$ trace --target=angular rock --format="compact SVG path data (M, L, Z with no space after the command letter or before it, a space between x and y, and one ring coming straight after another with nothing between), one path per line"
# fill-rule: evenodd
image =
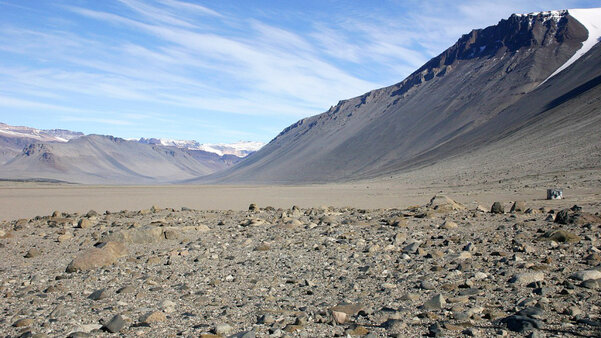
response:
M102 242L110 242L133 243L140 244L155 243L165 239L164 234L164 229L160 227L148 226L142 228L136 229L132 229L122 230L109 235L102 240Z
M458 228L458 224L455 222L447 220L440 226L440 228L448 230Z
M561 230L558 230L550 231L544 234L542 238L546 240L552 240L556 242L565 243L573 243L578 242L582 239L579 236L571 232L564 230L559 229Z
M503 319L501 322L507 324L508 329L515 332L522 332L533 329L538 329L542 327L542 323L536 319L524 316L517 315L513 315Z
M461 204L444 195L435 195L426 206L438 212L447 212L467 209Z
M503 204L499 202L494 202L491 207L491 208L490 212L494 214L501 214L505 213L505 210Z
M98 289L88 296L88 299L95 300L99 300L103 299L108 298L108 294L109 294L107 290L103 288L104 289Z
M78 223L78 227L84 229L90 228L93 226L93 222L90 219L86 218L81 218Z
M217 324L214 330L215 334L220 335L228 335L232 333L233 331L233 327L232 327L228 324Z
M30 318L23 318L18 320L11 325L14 327L25 327L30 326L33 324L34 320Z
M115 315L110 321L103 326L102 327L103 330L113 333L117 333L123 329L126 323L122 316L120 315Z
M429 300L425 303L423 304L422 308L426 310L435 310L442 309L446 303L446 301L443 295L441 294L436 294Z
M146 314L140 317L140 322L145 324L149 324L166 321L166 316L163 312L159 311L154 311L152 312L146 313Z
M515 201L510 210L510 212L515 213L513 212L518 213L525 212L526 210L526 206L525 201Z
M592 280L601 279L601 271L595 270L583 270L575 273L570 276L573 280L574 279L581 281L585 281Z
M545 277L544 273L542 272L527 272L525 273L520 273L515 275L511 278L509 282L512 283L520 285L526 285L531 283L543 281Z
M67 267L66 271L69 272L83 271L90 270L111 265L115 263L117 259L126 255L127 251L123 243L113 242L105 242L101 246L92 248L79 254Z
M36 257L40 255L41 255L41 251L37 248L31 248L24 257L27 258L31 258Z

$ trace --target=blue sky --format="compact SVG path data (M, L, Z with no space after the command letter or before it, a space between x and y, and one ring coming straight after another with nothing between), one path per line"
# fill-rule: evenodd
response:
M0 122L46 129L57 128L123 137L156 137L197 140L204 143L234 142L240 140L269 141L284 128L302 118L323 112L340 100L360 95L370 90L399 82L428 60L450 46L463 34L474 28L485 28L512 14L554 9L600 7L600 1L413 1L290 1L102 0L66 0L44 1L0 0Z

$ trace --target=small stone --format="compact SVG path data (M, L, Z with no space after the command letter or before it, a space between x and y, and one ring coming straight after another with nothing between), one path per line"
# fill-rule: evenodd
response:
M172 301L168 300L164 300L160 305L164 312L167 313L171 313L175 312L175 309L176 303Z
M523 212L526 210L526 206L525 201L515 201L511 208L510 212L514 213Z
M571 306L567 309L566 310L566 314L570 315L571 316L575 316L582 315L582 310L576 306Z
M159 311L155 311L147 313L140 318L140 322L145 324L149 324L166 321L166 316L163 312Z
M582 270L584 271L579 271L571 275L570 278L582 281L592 280L601 279L601 271L595 270Z
M443 330L440 324L438 322L429 326L428 331L429 329L429 334L427 334L431 337L441 337L443 332Z
M88 299L95 300L99 300L104 299L108 297L108 293L106 289L102 288L104 289L98 289L88 296Z
M263 243L261 244L255 248L255 251L269 251L271 249L270 245L266 243Z
M103 330L113 333L116 333L120 331L126 325L125 321L121 315L115 315L109 322L102 327Z
M102 325L95 323L93 324L88 324L82 325L78 327L76 332L82 333L84 334L88 334L89 337L89 333L95 330L100 330L102 327Z
M431 281L424 280L420 282L420 288L426 290L432 290L436 289L436 284Z
M217 324L214 330L215 334L220 335L228 335L232 333L233 331L233 327L232 327L228 324Z
M58 242L62 243L66 242L70 240L74 237L70 232L66 232L58 237Z
M524 316L513 315L503 319L502 322L507 324L508 329L515 332L522 332L536 328L537 329L541 328L542 325L540 321L536 319Z
M257 211L258 208L256 204L255 203L251 203L249 206L248 210L251 211Z
M33 319L29 318L24 318L18 320L11 325L14 327L25 327L30 326L34 323Z
M494 214L503 214L505 211L503 204L499 202L494 202L492 206L491 205L491 210L490 212Z
M332 316L336 323L341 324L345 323L348 319L348 315L346 313L339 311L330 311L332 312Z
M351 329L347 330L347 335L354 336L364 336L368 334L370 332L363 326L359 325Z
M38 256L41 255L41 251L37 248L31 248L24 257L27 258L33 258Z
M389 220L387 221L388 225L396 227L404 227L408 225L407 219L403 217L396 217Z
M84 229L91 228L93 225L92 221L87 218L83 218L79 220L78 225L79 228Z
M527 273L520 273L515 275L511 278L510 283L518 284L521 285L525 285L536 282L540 282L544 280L545 276L543 272L529 272Z
M543 235L543 239L550 240L560 243L573 243L578 242L582 239L579 236L571 232L564 230L553 230L555 231L550 231L546 233Z
M128 285L128 286L123 287L117 290L116 293L119 294L127 294L135 292L136 289L132 286Z
M274 323L275 323L276 320L274 316L270 314L263 314L258 320L258 324L270 325Z
M446 303L446 301L443 295L441 294L437 294L434 296L423 305L423 308L427 310L433 310L442 309Z
M455 222L447 220L439 227L446 230L448 230L458 228L458 224Z
M302 325L290 324L289 324L284 327L284 331L288 333L292 333L300 330L304 327Z

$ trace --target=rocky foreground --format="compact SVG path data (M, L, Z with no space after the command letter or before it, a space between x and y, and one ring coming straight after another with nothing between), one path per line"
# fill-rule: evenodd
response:
M500 203L471 210L444 196L435 196L428 205L407 209L366 210L347 208L277 209L252 205L246 212L159 209L99 213L91 211L84 215L63 213L3 223L0 232L0 330L8 337L79 337L112 335L135 336L235 337L410 336L522 336L541 337L601 335L601 270L599 210L529 208L524 202Z

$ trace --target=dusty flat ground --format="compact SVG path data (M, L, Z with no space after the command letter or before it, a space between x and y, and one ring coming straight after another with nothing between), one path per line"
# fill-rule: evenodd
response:
M0 317L0 331L7 337L171 336L198 337L416 337L420 336L475 337L596 337L601 335L601 174L597 169L518 176L508 173L494 176L445 175L434 168L383 180L341 184L297 186L96 186L1 182L0 187ZM565 200L545 200L547 187L563 187ZM498 200L505 212L491 213L491 205ZM432 196L445 194L460 204L441 197L431 204ZM510 211L514 201L524 201L519 210Z
M325 206L365 208L369 209L384 208L404 208L414 205L424 205L434 194L443 193L450 195L463 204L474 207L479 204L488 205L495 201L509 201L522 200L541 205L546 196L546 188L559 186L564 189L565 200L551 202L558 206L570 206L577 203L601 201L601 186L596 178L600 171L593 170L582 173L576 172L560 179L554 174L532 178L527 177L516 180L505 179L495 183L467 182L460 178L438 181L434 178L427 183L416 183L413 176L390 179L386 181L367 181L355 183L296 186L204 186L200 185L130 186L102 186L0 182L0 220L10 220L51 214L55 210L84 213L91 209L101 211L140 210L154 205L173 208L187 207L199 210L245 210L250 203L278 208L290 208L293 204L303 208ZM595 177L594 185L581 177Z

